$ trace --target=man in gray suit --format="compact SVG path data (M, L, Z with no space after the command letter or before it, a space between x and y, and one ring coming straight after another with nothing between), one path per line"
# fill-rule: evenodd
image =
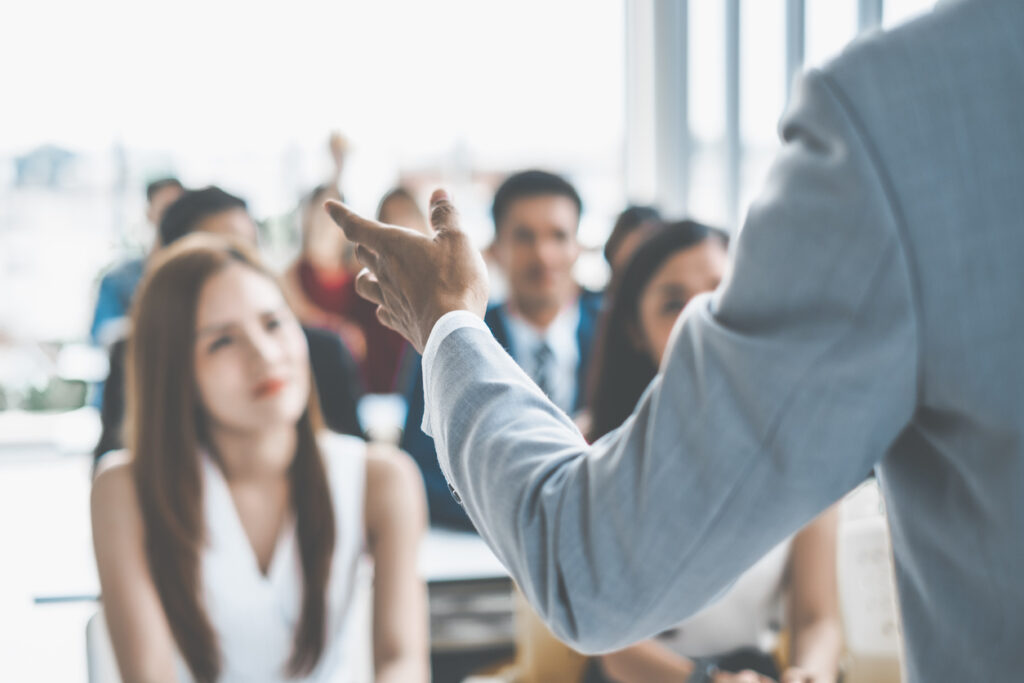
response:
M434 193L430 235L365 222L337 203L328 206L367 264L358 291L381 306L379 316L424 351L426 430L436 441L442 469L473 521L555 633L584 652L606 651L655 634L700 609L758 557L877 470L890 513L910 681L1009 681L1024 678L1024 226L1024 1L972 0L946 5L916 22L857 43L826 68L806 74L781 125L784 146L737 240L733 273L716 293L694 299L678 321L660 374L623 427L589 447L565 415L552 406L495 342L480 320L487 296L484 271L443 192Z

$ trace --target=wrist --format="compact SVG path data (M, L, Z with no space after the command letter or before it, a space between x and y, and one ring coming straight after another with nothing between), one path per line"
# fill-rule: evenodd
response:
M712 683L718 670L711 660L697 658L691 661L692 668L691 672L686 679L687 683Z
M466 305L453 304L439 306L437 309L424 316L419 325L420 337L420 342L418 351L422 354L430 338L440 321L451 313L462 312L469 313L482 320L484 316L483 312L478 312Z

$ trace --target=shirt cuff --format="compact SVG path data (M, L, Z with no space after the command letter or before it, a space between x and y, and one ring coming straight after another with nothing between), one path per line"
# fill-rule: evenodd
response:
M422 361L424 389L424 410L421 428L424 433L433 438L433 431L430 427L430 415L435 402L430 400L430 389L432 369L444 339L457 329L468 327L472 327L489 333L489 329L481 318L467 310L456 310L445 314L434 325L429 336L423 352Z

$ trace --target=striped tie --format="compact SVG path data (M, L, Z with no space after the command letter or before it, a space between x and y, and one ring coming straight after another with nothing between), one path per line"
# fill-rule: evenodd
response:
M534 368L533 379L544 394L550 397L551 393L552 369L551 365L554 358L554 353L546 341L542 341L536 349L534 355Z

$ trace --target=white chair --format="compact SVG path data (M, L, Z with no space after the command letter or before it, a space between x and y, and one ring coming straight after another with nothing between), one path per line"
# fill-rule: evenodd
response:
M872 481L864 485L845 500L842 506L838 540L838 574L839 594L847 652L844 664L844 683L897 683L901 682L900 631L889 529L876 483Z
M374 674L372 626L373 622L373 569L369 562L360 561L355 576L355 584L347 647L347 658L352 664L352 681L359 683L372 683Z
M86 628L86 644L88 675L88 683L122 683L102 608L88 620Z

